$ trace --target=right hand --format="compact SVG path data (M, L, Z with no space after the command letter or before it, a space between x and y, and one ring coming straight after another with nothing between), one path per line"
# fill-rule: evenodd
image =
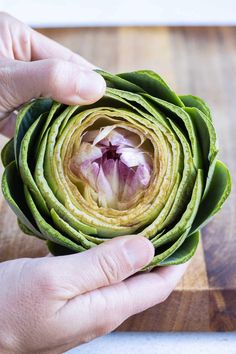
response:
M82 253L65 256L40 258L36 259L21 259L0 263L0 312L1 316L0 327L0 352L14 354L37 353L50 354L63 352L113 330L127 318L165 300L174 288L187 267L187 264L176 266L163 267L149 273L142 273L129 277L135 273L150 262L154 254L154 248L149 240L140 236L121 236L113 239ZM160 317L157 321L161 321Z

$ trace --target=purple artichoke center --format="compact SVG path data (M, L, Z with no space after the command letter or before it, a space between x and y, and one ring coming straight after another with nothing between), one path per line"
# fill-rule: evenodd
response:
M125 210L135 201L143 196L150 183L153 167L153 157L151 152L143 146L148 146L147 139L140 132L136 132L123 128L115 126L108 126L97 130L90 130L85 132L78 149L74 153L71 159L70 167L72 172L87 186L93 190L93 198L100 207L117 209L118 210Z

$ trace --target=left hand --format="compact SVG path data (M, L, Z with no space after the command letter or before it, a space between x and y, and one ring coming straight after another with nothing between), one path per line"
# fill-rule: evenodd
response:
M70 105L83 105L93 103L102 97L105 91L106 84L103 78L92 70L96 67L77 54L32 29L11 16L0 12L0 133L10 137L13 135L15 123L15 115L11 113L24 103L34 98L42 97L50 97L62 103Z

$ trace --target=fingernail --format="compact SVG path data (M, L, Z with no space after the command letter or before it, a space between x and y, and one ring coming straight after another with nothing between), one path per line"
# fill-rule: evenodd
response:
M79 76L77 93L79 97L80 97L84 100L91 100L96 99L104 94L105 90L105 82L101 75L93 71L82 71Z
M134 270L136 270L140 269L149 263L152 259L154 255L154 248L150 241L147 239L143 237L138 236L134 236L133 238L125 242L124 245L126 255L131 265L133 266Z

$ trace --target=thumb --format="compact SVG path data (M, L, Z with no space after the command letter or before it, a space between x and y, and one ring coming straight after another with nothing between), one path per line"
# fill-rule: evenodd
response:
M0 94L0 109L5 115L30 99L42 96L51 98L62 103L71 105L82 104L89 104L94 102L101 98L105 91L105 80L98 74L91 70L86 70L75 63L56 59L47 59L32 62L12 61L5 61L1 63L0 70L0 79L1 83Z
M115 238L89 250L79 254L49 258L45 265L45 259L41 261L45 269L45 276L51 278L50 273L53 278L56 273L56 276L53 282L56 288L60 289L63 283L63 289L70 289L65 294L66 299L106 286L119 282L135 273L150 262L154 255L154 248L151 242L146 238L139 236L124 236ZM58 273L58 268L61 271Z

